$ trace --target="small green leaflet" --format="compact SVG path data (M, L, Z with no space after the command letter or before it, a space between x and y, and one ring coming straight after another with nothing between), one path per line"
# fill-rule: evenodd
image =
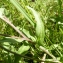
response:
M37 40L31 35L29 31L23 28L24 29L20 29L24 34L34 42Z
M30 48L30 46L27 46L23 45L18 49L17 53L20 54L21 54L29 50Z
M0 19L4 13L5 8L0 8Z

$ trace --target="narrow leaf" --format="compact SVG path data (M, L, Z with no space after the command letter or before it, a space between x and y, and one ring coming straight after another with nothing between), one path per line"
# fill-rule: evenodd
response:
M27 5L28 9L30 9L31 10L35 18L36 22L36 32L38 44L41 45L43 44L45 33L44 28L44 24L40 17L40 15L32 8L28 6Z
M32 25L34 26L34 22L33 24L32 20L26 12L22 7L21 4L20 6L17 0L10 0L11 3L22 13L25 17L31 24Z

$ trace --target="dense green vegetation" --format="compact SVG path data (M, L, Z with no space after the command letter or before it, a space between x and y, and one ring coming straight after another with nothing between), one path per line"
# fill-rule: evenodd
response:
M63 48L62 50L63 46L63 0L0 0L0 63L63 63Z

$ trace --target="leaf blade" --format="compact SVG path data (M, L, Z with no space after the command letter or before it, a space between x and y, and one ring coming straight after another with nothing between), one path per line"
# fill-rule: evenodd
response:
M22 7L23 6L19 5L18 1L14 0L10 0L11 3L22 13L25 17L31 24L33 27L34 25L34 24L32 20L26 12Z
M26 7L31 10L35 18L36 22L36 33L39 46L40 45L42 45L44 40L45 33L44 28L44 24L40 17L40 15L32 8L28 6Z

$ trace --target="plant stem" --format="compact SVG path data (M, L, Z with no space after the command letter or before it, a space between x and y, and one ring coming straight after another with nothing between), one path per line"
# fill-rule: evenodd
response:
M23 33L14 26L7 17L3 15L1 18L3 20L8 24L15 30L17 31L15 32L18 32L25 40L30 41L32 41L30 39L26 37Z
M40 46L40 49L50 56L55 60L59 62L57 63L61 63L56 59L56 57L49 52L49 51L44 48L45 47Z
M46 58L46 54L44 54L42 58L42 60L46 61L45 60ZM44 62L40 62L43 63L44 63Z

